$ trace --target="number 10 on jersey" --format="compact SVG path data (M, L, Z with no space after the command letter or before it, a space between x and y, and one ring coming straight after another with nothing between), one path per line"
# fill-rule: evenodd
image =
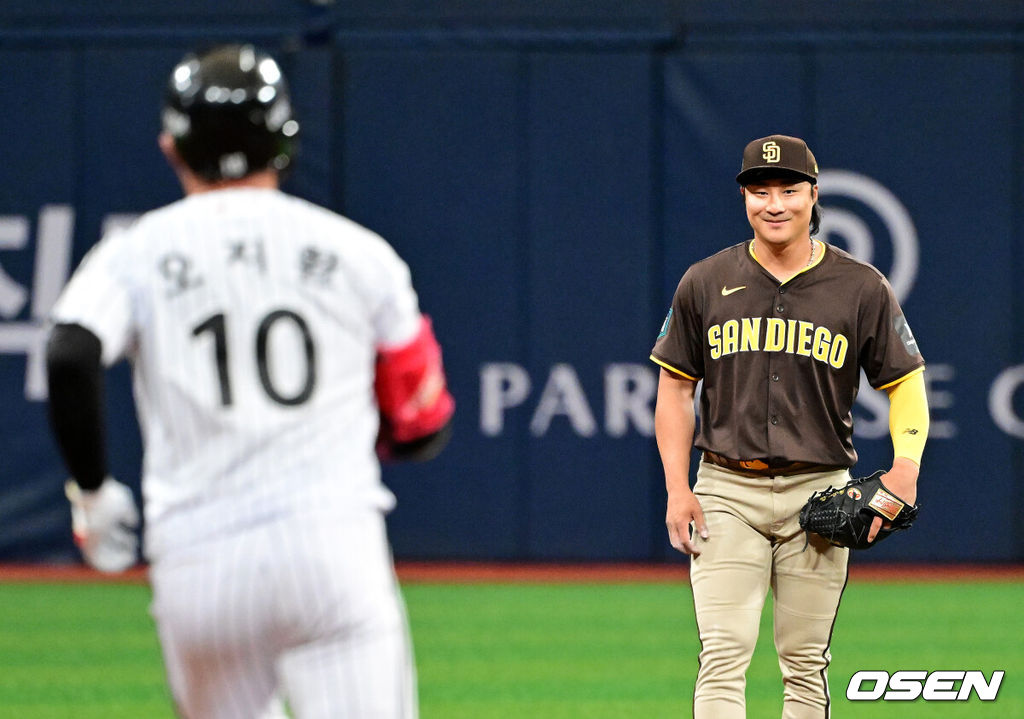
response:
M259 323L253 343L259 383L267 397L276 403L286 406L298 406L308 401L314 392L316 384L316 356L315 345L307 323L302 316L290 310L278 309L267 314ZM293 325L301 338L305 358L304 379L298 390L290 394L285 394L275 385L268 357L268 343L271 330L278 322L287 322ZM197 325L192 331L193 338L210 332L214 339L214 358L219 387L221 405L229 408L233 403L232 380L230 371L227 320L224 313L217 313Z

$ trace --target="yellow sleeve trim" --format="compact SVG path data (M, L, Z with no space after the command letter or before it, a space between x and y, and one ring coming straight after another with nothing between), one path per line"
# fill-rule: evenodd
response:
M658 359L652 354L650 357L651 361L670 371L687 379L696 382L700 379L691 376L673 367Z
M922 366L891 382L890 382L875 389L889 391L890 389L912 377L922 374L925 370L925 366Z
M889 425L895 457L904 457L920 465L929 429L929 415L923 371L916 371L887 390L890 402Z

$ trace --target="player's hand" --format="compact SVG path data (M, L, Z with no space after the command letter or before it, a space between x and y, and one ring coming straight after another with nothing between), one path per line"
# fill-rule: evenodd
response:
M65 493L71 504L72 524L74 538L88 564L101 571L110 573L123 571L133 566L137 560L138 539L135 530L139 524L139 515L130 488L108 476L97 490L83 491L74 480L68 480L65 485Z
M690 488L670 493L667 506L666 521L671 545L677 550L689 555L698 556L700 551L691 537L690 526L692 521L696 533L706 540L709 536L702 508L699 501Z
M919 471L918 466L912 461L902 457L897 457L894 461L892 469L881 477L882 483L902 500L912 505L916 503L917 493L917 482ZM885 521L880 517L875 517L868 534L868 541L872 542L883 527L891 526L889 522Z

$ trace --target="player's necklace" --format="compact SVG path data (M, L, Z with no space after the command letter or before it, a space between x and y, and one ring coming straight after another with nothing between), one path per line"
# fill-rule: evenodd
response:
M809 261L808 259L807 267L810 267L814 259L815 253L815 243L813 239L810 240L811 247Z

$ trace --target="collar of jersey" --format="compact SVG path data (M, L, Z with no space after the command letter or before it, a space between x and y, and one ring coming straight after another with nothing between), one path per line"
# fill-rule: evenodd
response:
M827 249L827 245L819 240L811 238L812 240L821 251L813 262L784 281L779 284L783 285L791 281L795 278L819 265L823 261ZM748 242L748 252L754 261L763 268L754 251L754 241L753 239Z

